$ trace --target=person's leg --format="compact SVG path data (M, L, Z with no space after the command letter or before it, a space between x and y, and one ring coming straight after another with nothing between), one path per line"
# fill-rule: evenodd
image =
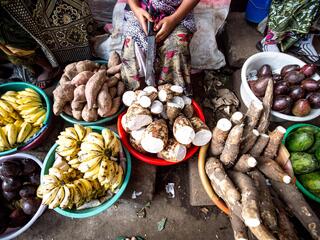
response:
M160 69L158 69L159 73L159 79L158 86L167 83L171 83L183 87L186 94L188 95L192 95L191 80L190 81L191 62L189 45L192 35L187 29L182 26L178 26L168 37L159 48L158 52L158 56Z
M319 55L313 45L313 39L314 35L313 34L309 34L307 35L294 44L294 46L296 54L303 56L307 58L312 62L316 62L319 61Z
M265 37L262 39L258 45L259 50L263 51L264 52L280 52L280 51L277 45L277 34L272 31L273 30L268 29L268 31Z

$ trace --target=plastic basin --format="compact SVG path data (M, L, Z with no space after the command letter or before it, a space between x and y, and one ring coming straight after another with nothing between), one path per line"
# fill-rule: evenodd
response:
M309 198L319 203L320 203L320 198L308 190L300 183L298 178L296 176L296 185L303 194L305 195ZM290 133L291 132L298 128L306 126L310 126L315 127L319 129L320 128L316 126L311 124L299 123L300 124L295 124L289 127L286 132L283 139L282 143L285 145L286 138L287 138Z
M131 173L131 157L127 149L123 148L126 158L126 171L124 180L121 186L116 194L111 198L99 206L81 210L67 209L57 208L53 209L60 214L67 217L74 218L86 218L98 215L112 206L120 197L124 192L129 182L130 177ZM52 167L55 160L55 151L58 146L57 144L54 144L49 151L44 161L43 166L41 173L41 178L49 172L49 168ZM91 126L92 130L100 133L105 127L96 126Z
M155 154L141 153L132 147L129 141L129 136L122 127L121 120L125 112L121 114L120 114L118 118L117 126L119 135L123 143L123 144L134 157L142 161L152 165L161 166L168 166L177 164L182 162L185 161L190 158L198 151L199 147L195 146L190 147L187 152L186 156L182 161L176 162L170 162L160 158L157 158ZM199 105L193 100L192 99L192 103L195 113L195 115L199 117L203 122L205 122L205 118L203 113Z
M41 204L38 210L35 215L31 218L27 224L22 227L18 228L12 228L8 229L2 234L0 234L0 239L2 240L6 240L13 239L17 237L30 228L33 223L41 216L46 209L47 207ZM23 153L16 153L16 154L3 157L0 158L0 162L2 162L6 160L11 160L25 158L31 159L34 161L42 168L42 163L39 159L32 155Z
M47 113L46 118L41 129L30 139L25 143L15 148L6 151L0 152L0 156L3 156L15 153L19 151L24 151L32 149L40 145L43 141L47 134L49 129L49 125L51 124L52 116L52 109L51 102L49 98L45 92L43 90L32 84L23 82L10 82L12 83L8 83L2 84L0 86L0 95L7 91L19 91L23 90L27 88L30 88L34 90L40 95L47 110Z
M247 59L244 64L241 70L241 81L240 94L244 104L248 107L252 101L260 101L254 94L250 88L247 81L247 74L253 70L258 70L261 66L265 64L269 64L274 72L279 73L282 67L289 64L297 64L301 66L305 65L306 63L290 55L282 53L265 52L255 54ZM300 117L294 116L281 113L275 111L271 111L272 116L272 120L278 122L287 121L300 122L304 122L309 121L316 118L320 115L320 109L312 109L308 116ZM319 75L315 74L312 79L318 80L320 79Z

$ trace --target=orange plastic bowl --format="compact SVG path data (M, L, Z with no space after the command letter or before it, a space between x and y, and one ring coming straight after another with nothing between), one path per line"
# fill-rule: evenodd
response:
M131 146L130 142L129 141L129 136L122 127L121 120L123 116L126 112L124 112L118 116L117 126L119 135L121 140L123 144L134 157L149 164L159 166L168 166L177 164L182 162L185 161L190 158L198 151L199 147L195 146L190 147L187 152L186 156L182 161L176 162L170 162L163 160L165 159L157 158L155 154L144 154L139 152ZM205 122L205 118L203 113L199 105L193 100L192 99L192 104L194 109L195 115L199 117L203 122Z

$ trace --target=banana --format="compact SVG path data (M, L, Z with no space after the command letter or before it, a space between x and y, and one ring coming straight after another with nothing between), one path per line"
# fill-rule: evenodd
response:
M69 188L64 185L63 187L64 191L64 197L61 203L60 202L60 207L64 209L65 209L69 206L70 202L70 201L74 200L72 198L71 190L70 192Z
M21 128L18 135L17 140L18 143L22 143L26 138L31 131L32 131L32 127L30 123L24 122L23 122L21 126Z
M22 120L16 120L14 123L15 127L16 125L17 131L20 131L21 126L23 122Z
M45 111L37 120L33 125L36 126L42 126L44 121L45 121L47 114Z
M17 92L15 91L9 91L5 92L6 93L2 96L11 96L16 97L17 96Z
M78 189L80 193L80 195L82 199L86 199L87 195L87 192L85 186L79 181L81 180L75 180L74 183L75 185Z
M24 110L21 110L19 113L23 116L27 116L32 115L38 112L39 111L39 107L37 106L33 107L31 107Z
M5 133L1 127L0 130L0 145L4 147L5 148L10 148L10 146L7 140Z
M6 118L10 117L8 112L5 110L0 106L0 116L1 116L7 120Z
M42 179L42 183L43 185L52 184L57 184L55 185L59 184L59 179L54 175L44 175Z
M8 141L11 147L13 147L16 143L18 133L15 125L13 124L10 124L6 125L6 133Z
M76 124L75 123L74 128L78 136L79 141L81 141L85 138L87 134L86 130L82 125Z
M73 203L78 206L81 205L82 200L83 202L81 192L79 188L74 184L67 184L67 186L69 189L73 189Z
M69 136L77 141L80 141L77 133L75 129L71 127L66 128L65 130L61 135Z
M58 146L56 151L60 156L68 158L69 157L70 159L74 157L78 153L80 149L75 146L70 148L66 148L59 146Z
M49 192L43 195L42 202L42 204L47 205L49 205L55 198L56 197L60 187L56 187Z
M42 103L41 99L34 97L29 97L19 96L19 97L16 101L17 104L20 105L26 104L34 102Z
M100 181L101 185L103 185L107 184L111 182L114 176L116 171L117 171L118 164L112 161L108 160L107 163L107 167L105 169L104 176L105 176L104 180Z
M79 164L80 164L80 162L78 158L74 158L70 160L69 159L68 164L72 166L72 165Z
M55 167L51 167L49 170L49 175L53 175L54 176L58 179L60 180L64 180L65 177L63 171Z
M100 170L100 166L98 163L93 169L84 173L84 178L87 179L94 180L98 178L99 170Z
M86 196L87 200L90 200L91 196L93 191L91 183L87 180L82 178L80 179L79 180L84 187L85 187L87 194Z
M114 140L112 139L116 137L115 136L111 130L106 128L105 127L102 131L102 135L104 139L105 143L105 148L109 148L109 145L112 140Z
M43 193L44 193L43 189L43 185L41 185L37 188L36 195L38 198L43 198Z
M98 145L94 143L84 142L83 142L80 147L81 149L82 150L88 152L94 151L103 153L104 151L105 150Z
M93 131L92 130L90 127L89 127L85 127L86 131L86 136Z
M44 184L40 185L41 187L41 188L43 195L51 191L56 187L58 187L58 185L54 183L50 183L48 184Z
M56 142L58 145L69 148L69 147L73 147L77 145L77 141L75 139L65 136L60 135L58 138L58 140Z
M25 142L26 142L36 134L40 129L39 127L34 127L31 131L27 136L24 141Z
M113 157L119 156L118 155L120 151L120 143L119 139L115 137L110 143L109 146L109 150L110 148Z
M64 188L63 187L59 187L59 189L56 196L53 200L48 206L49 209L53 209L59 206L64 198L65 194Z
M27 88L23 91L19 91L18 94L19 96L24 97L32 97L37 98L41 100L39 94L37 92L30 88Z
M30 123L34 123L38 121L38 119L42 117L46 112L46 110L42 108L43 109L38 109L32 114L27 114L27 116L25 116L25 120Z
M18 105L17 110L20 111L27 110L33 107L42 107L42 103L36 102L29 102L29 103Z
M85 172L91 171L98 165L99 165L100 162L102 158L101 156L94 158L89 161L83 162L80 164L78 168L82 173L87 173Z
M86 135L85 142L97 144L101 149L104 149L104 140L101 134L95 132L91 132L93 133L89 133L87 136Z
M113 179L111 183L111 191L114 192L121 184L123 180L123 170L121 166L119 166L118 171L116 174L116 175Z
M53 165L54 168L58 168L60 170L64 172L67 172L68 171L70 167L66 161L62 160L56 160Z
M13 107L7 102L3 100L0 100L0 107L5 110L5 111L9 113L13 113L14 111Z
M103 154L99 152L93 151L86 153L85 151L85 153L80 151L78 154L79 158L79 161L82 162L86 162L90 161L95 158L100 157L104 156L103 155Z

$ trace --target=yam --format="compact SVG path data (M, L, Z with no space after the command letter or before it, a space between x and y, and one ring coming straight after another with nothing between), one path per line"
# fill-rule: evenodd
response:
M185 106L193 104L192 103L192 99L191 98L186 96L182 96L183 100L184 100L184 104Z
M277 193L280 198L284 201L286 205L293 213L308 231L313 239L320 239L320 220L304 198L301 192L297 188L293 183L288 185L277 181L271 180L272 187Z
M284 127L280 126L278 126L274 131L269 134L269 140L268 144L265 149L264 152L263 156L273 159L277 156L278 150L280 146L284 135L286 131L286 130Z
M174 139L169 139L167 144L165 148L160 152L157 155L158 157L170 162L178 162L182 161L185 157L187 153L187 147L179 143Z
M247 240L248 238L247 229L245 225L241 219L236 215L232 212L231 212L229 216L229 217L231 224L232 230L233 228L234 238L236 240Z
M233 181L239 188L241 192L242 213L241 214L245 224L249 227L256 227L260 225L261 223L259 212L259 197L256 189L254 186L253 182L250 177L249 178L246 174L234 171L228 171L228 174Z
M88 81L94 74L93 72L89 71L85 71L78 73L71 81L72 85L73 84L77 87L81 85L86 85Z
M203 146L210 142L211 138L212 138L212 134L208 127L201 119L197 117L194 117L190 119L190 121L191 123L195 132L195 136L193 140L192 141L193 145L198 146Z
M98 94L97 98L98 114L101 117L106 117L109 113L111 111L112 105L112 98L110 94L109 93L108 87L108 83L105 82L102 87L99 93Z
M233 166L236 160L239 153L240 147L241 138L243 133L243 124L239 125L235 125L231 130L229 134L225 143L225 145L221 154L220 157L221 162L226 166L229 167Z
M152 103L150 108L151 112L152 113L157 115L162 113L164 108L162 102L158 101L160 100L154 100L156 101L152 101L154 102Z
M85 85L81 85L77 87L76 87L74 91L74 97L71 104L71 108L74 110L82 110L84 106L86 101L85 92Z
M103 72L96 72L89 80L86 85L85 92L88 108L90 111L96 105L97 97L98 94L100 90L106 79L105 72L106 71L101 71Z
M182 110L185 106L185 104L183 98L178 96L176 96L170 101L177 104Z
M73 100L75 86L70 83L69 84L65 84L64 86L59 85L53 92L54 99L53 110L53 111L55 115L59 115L63 110L64 106L69 102Z
M244 116L242 112L236 111L238 112L234 112L231 117L230 121L235 125L242 124L244 120Z
M143 137L144 133L146 129L147 128L141 128L141 129L133 131L130 134L130 142L133 147L137 150L142 153L143 153L147 152L142 148L141 143L141 141Z
M66 75L71 81L78 73L76 66L76 63L70 63L72 64L68 64L65 68L64 71L64 75Z
M127 91L123 94L122 98L122 102L123 102L125 106L129 107L136 101L137 97L135 92L133 91Z
M189 119L193 117L194 113L194 109L192 105L185 105L184 109L183 110L183 114Z
M129 128L128 127L127 121L126 114L124 114L121 119L121 124L123 128L127 133L131 132Z
M149 110L140 106L139 104L135 103L128 108L126 115L128 127L131 131L140 129L141 128L145 126L148 126L153 121Z
M141 140L141 145L145 151L149 152L150 153L158 153L162 151L164 149L168 142L168 128L166 122L162 119L158 119L160 120L153 121L146 129Z
M256 158L258 158L262 153L267 145L269 141L269 136L265 134L261 134L258 138L255 145L254 145L250 151L250 155L251 155Z
M89 107L87 103L82 111L82 114L81 115L83 120L87 122L90 122L97 121L98 117L97 109L95 108L89 109Z
M119 54L115 51L114 51L110 53L108 63L108 68L109 68L119 65L121 63L121 59Z
M109 78L107 78L108 87L111 88L117 86L118 82L120 81L117 77L113 76Z
M88 60L82 60L84 61L80 61L76 63L76 68L78 73L85 72L83 71L88 71L92 72L97 69L99 68L99 64L96 63L92 61Z
M121 63L117 65L112 67L108 68L107 73L109 75L114 75L118 73L120 73L122 64Z
M245 173L249 171L255 167L256 167L258 161L249 154L245 154L241 156L238 161L235 165L233 169L240 172Z
M167 105L163 105L163 110L160 114L161 118L166 119L164 120L168 120L167 111Z
M143 91L144 93L145 91L146 95L150 97L152 101L156 99L158 94L158 92L156 88L152 86L148 86L144 88Z
M174 120L173 129L173 134L176 140L180 143L186 145L190 144L193 140L195 136L195 132L190 121L185 117L186 116L181 115Z
M254 129L250 132L249 132L245 139L242 140L241 151L242 154L244 154L251 150L254 145L255 145L256 141L257 140L259 136L259 132L255 129Z
M181 108L177 104L170 102L168 102L166 106L166 113L167 117L171 123L175 121L174 120L178 117L181 112Z
M173 91L171 89L172 85L170 84L164 84L166 85L159 86L158 98L161 102L165 102L169 101L173 99L174 95Z
M258 169L266 176L270 179L288 184L291 182L291 177L282 169L278 163L271 159L266 157L260 157L258 160Z
M122 97L123 93L124 95L125 90L125 86L124 82L120 81L119 81L117 85L117 95L118 97Z
M136 150L141 153L146 153L146 152L141 145L141 142L139 142L136 140L130 135L129 140L130 143L132 147Z
M264 224L273 232L277 232L278 231L278 227L276 209L273 203L271 194L265 178L258 170L254 170L254 171L249 172L249 174L253 180L254 184L258 191L259 195L259 205L260 215L262 219Z
M262 133L266 133L268 129L270 122L271 114L270 116L271 110L271 108L273 104L273 87L274 89L273 79L269 79L265 94L264 98L263 99L263 107L264 109L259 122L258 127L258 131Z
M150 98L147 96L143 96L139 98L138 101L138 102L140 105L141 106L145 108L149 108L150 107L152 102Z
M227 138L230 130L231 130L232 126L231 122L228 119L224 118L223 118L218 121L216 126L213 130L212 135L211 148L210 146L211 154L214 156L219 156L222 152Z
M104 116L109 117L115 114L119 111L121 104L121 97L117 97L113 99L112 100L112 107L110 111Z
M170 88L170 89L174 94L174 96L179 96L183 94L183 88L181 86L177 85L172 85Z

